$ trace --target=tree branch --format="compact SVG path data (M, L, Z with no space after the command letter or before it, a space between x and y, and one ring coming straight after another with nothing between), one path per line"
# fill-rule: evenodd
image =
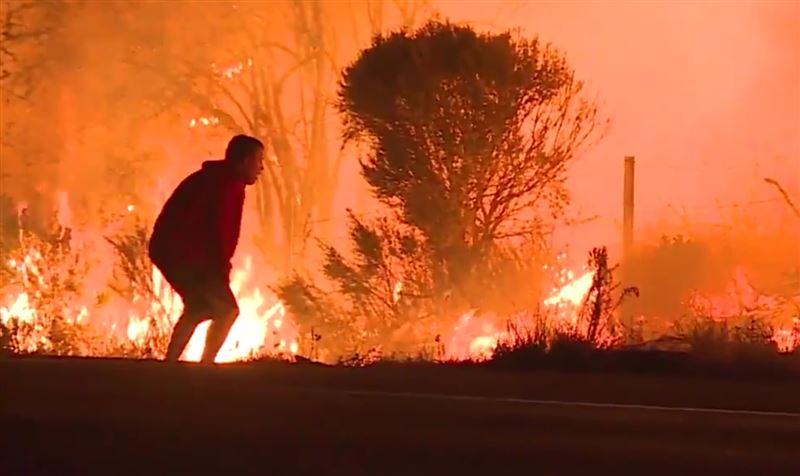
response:
M789 195L783 187L774 179L768 178L764 178L765 182L772 185L777 188L779 192L783 197L783 198L786 203L794 213L797 218L800 218L800 212L791 199Z

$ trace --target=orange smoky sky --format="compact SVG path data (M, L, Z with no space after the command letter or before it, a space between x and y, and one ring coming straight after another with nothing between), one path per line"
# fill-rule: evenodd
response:
M520 29L523 36L536 36L562 50L611 123L604 140L580 156L569 171L573 218L599 217L589 223L561 229L558 239L582 254L587 248L602 244L617 245L620 237L623 156L636 156L636 234L643 237L657 224L661 233L665 222L719 223L736 203L765 223L783 219L789 212L776 188L763 181L767 177L777 179L796 202L800 202L800 1L559 1L433 1L433 8L441 18L470 23L482 30ZM94 32L73 39L95 63L58 79L51 95L57 99L43 117L60 117L66 139L61 155L74 155L79 161L62 160L61 185L83 193L88 177L99 174L100 166L88 167L80 144L93 142L80 138L65 125L82 119L91 123L90 112L95 109L94 95L110 72L128 74L103 61L101 53L122 48L93 40L110 27L89 16L80 31ZM138 141L160 149L157 157L171 173L161 173L159 189L167 189L206 155L220 155L226 138L221 135L201 139L186 127L189 116L159 118L148 130L123 131L112 124L93 124L117 144ZM347 9L338 5L364 10L367 2L337 2L326 3L329 21L339 33L337 60L342 66L355 59L356 51L368 45L369 29L363 26L357 36ZM345 160L342 167L334 214L340 234L344 235L344 207L366 211L374 207L365 198L356 160ZM177 36L200 26L184 22L183 10L174 10L168 35ZM330 119L330 150L339 149L335 118ZM183 8L201 12L213 2L182 2ZM121 117L132 112L136 106L127 102ZM397 20L384 22L383 29L397 27ZM161 196L150 196L156 207ZM277 8L265 1L263 9ZM82 98L70 104L70 95Z
M742 203L754 216L778 218L789 211L774 188L763 182L764 177L777 178L795 200L800 200L800 1L676 1L578 1L509 3L496 15L489 14L497 2L439 2L441 13L455 21L477 19L476 26L484 24L502 28L520 27L525 35L536 35L565 52L576 73L596 96L612 125L604 140L578 160L569 172L575 214L586 217L598 215L602 218L572 234L569 240L584 250L586 246L618 240L621 215L623 156L636 156L636 208L637 230L657 220L686 218L699 221L717 221L729 206Z

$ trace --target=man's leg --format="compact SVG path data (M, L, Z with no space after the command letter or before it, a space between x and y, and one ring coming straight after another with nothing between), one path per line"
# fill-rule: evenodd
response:
M213 363L219 351L223 345L233 324L238 316L239 311L236 300L227 283L220 283L216 289L212 291L214 295L208 297L212 300L214 312L212 316L212 320L207 333L204 349L201 361L204 363Z
M181 298L185 310L174 325L165 358L169 362L177 362L188 343L197 325L202 322L204 317L210 317L211 312L207 307L203 298L205 294L202 283L197 281L197 272L191 269L160 265L154 262L171 287Z
M236 319L238 313L234 311L229 311L228 315L220 317L215 316L212 320L207 333L205 346L202 357L202 363L213 363L219 351L223 345L228 335L230 330Z
M177 362L192 336L198 324L203 321L201 312L193 310L189 306L185 306L185 310L176 323L173 329L166 355L165 360L169 362Z

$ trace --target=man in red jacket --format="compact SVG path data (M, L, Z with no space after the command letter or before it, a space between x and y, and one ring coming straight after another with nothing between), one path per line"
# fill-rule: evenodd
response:
M237 135L230 140L227 146L224 160L203 162L201 169L188 176L176 189L167 201L156 221L149 245L149 256L171 286L182 298L185 310L175 325L166 355L166 361L177 361L199 323L211 317L212 322L209 328L202 357L203 363L212 363L223 344L239 312L237 303L229 284L231 261L238 243L246 186L255 183L263 168L264 145L259 139L244 135Z

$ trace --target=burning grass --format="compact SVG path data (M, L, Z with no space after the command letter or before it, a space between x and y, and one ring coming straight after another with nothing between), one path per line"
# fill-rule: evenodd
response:
M463 312L449 329L405 352L387 353L378 347L340 355L332 360L342 365L363 366L386 360L409 358L443 363L488 362L492 365L515 368L537 367L592 368L608 366L637 367L630 356L657 367L680 357L659 357L665 349L682 351L704 365L721 365L725 362L769 362L780 353L788 353L800 346L799 299L756 291L745 269L739 267L726 288L714 294L695 292L686 297L685 305L689 312L670 322L668 331L648 340L641 331L655 318L639 317L629 329L619 321L619 308L623 301L636 298L637 289L621 289L604 248L593 250L586 266L576 273L557 263L553 267L553 286L537 306L504 316L474 309ZM2 306L0 310L0 343L5 351L17 354L36 354L162 358L173 323L182 310L180 301L146 257L147 225L134 220L125 227L108 228L101 242L76 239L65 227L45 236L28 233L21 235L19 246L4 255ZM242 312L217 361L224 362L269 358L293 359L297 355L320 361L319 349L329 337L312 327L305 339L280 300L260 287L253 256L245 256L235 266L231 282ZM207 326L199 327L182 358L191 362L199 359ZM95 270L100 262L113 263L110 274L100 280ZM404 299L396 284L392 289L395 300ZM422 319L417 325L425 326L429 321Z
M148 237L147 224L134 220L122 226L118 221L109 225L97 235L110 235L104 240L82 240L74 238L67 227L44 237L21 230L19 246L6 254L4 265L3 303L0 309L0 333L4 350L11 353L146 358L161 358L164 354L173 325L182 311L180 300L149 261L145 251ZM253 259L247 255L232 273L232 288L239 302L241 314L217 358L218 363L274 356L291 359L297 352L296 330L281 303L255 286ZM198 327L181 359L190 361L199 361L208 324L204 323ZM97 273L107 268L109 273Z

